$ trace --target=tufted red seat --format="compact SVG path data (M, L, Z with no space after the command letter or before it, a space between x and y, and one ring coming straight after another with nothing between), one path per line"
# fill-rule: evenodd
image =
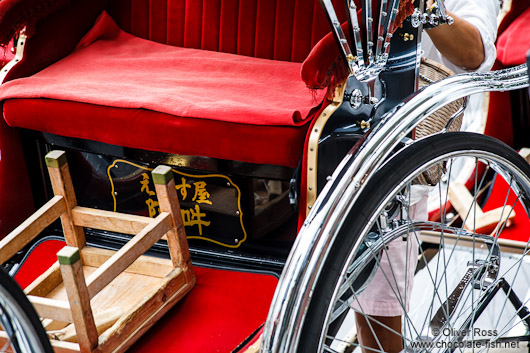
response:
M147 110L116 108L75 102L44 99L8 99L4 105L4 115L7 122L12 126L47 132L64 136L93 140L127 147L188 155L237 160L246 162L279 165L295 167L302 152L307 125L297 127L259 126L198 119L177 117Z
M316 97L300 79L301 63L311 48L329 30L318 1L205 0L153 1L115 0L103 6L126 31L148 40L134 37L134 43L143 43L136 48L129 45L130 61L140 58L160 59L156 65L124 69L122 52L109 52L109 48L121 46L118 39L93 34L82 47L62 60L29 77L15 79L3 85L0 93L4 103L4 118L9 125L71 137L87 139L134 148L189 155L196 155L264 164L272 164L293 167L299 163L309 122L319 108L323 95ZM172 76L177 94L159 92L157 84ZM102 60L92 63L78 58L92 46ZM130 79L115 85L123 77L132 78L137 72L142 74L135 85L136 95L130 93ZM144 102L132 103L142 99L144 95L160 95L148 104ZM166 64L177 57L190 58L186 64ZM212 74L216 59L223 63L222 69ZM191 78L182 90L178 77ZM99 81L109 70L117 75ZM78 91L72 84L76 74L79 79ZM102 100L90 95L91 88ZM75 71L85 65L88 69ZM152 68L155 74L147 76Z
M300 64L249 57L224 53L169 46L138 38L121 31L107 14L103 13L92 30L81 40L76 50L69 56L32 76L11 81L1 86L0 95L5 99L4 116L9 125L136 148L192 155L199 155L259 163L296 166L300 157L306 129L305 123L316 111L312 108L320 102L299 78Z

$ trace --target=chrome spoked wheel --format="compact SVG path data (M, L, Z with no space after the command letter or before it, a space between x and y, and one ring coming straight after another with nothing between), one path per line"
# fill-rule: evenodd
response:
M371 180L344 222L338 240L331 250L317 284L307 314L298 351L338 352L429 351L488 351L492 348L521 349L529 338L530 310L530 261L528 257L530 230L530 166L507 146L489 137L467 133L449 133L426 138L405 148L389 160ZM473 165L472 172L463 180L455 177L454 168L460 164ZM419 181L426 172L437 177L438 185L421 185ZM429 211L427 205L438 205Z
M39 319L34 309L16 282L4 271L0 269L0 352L6 352L29 353L52 353L53 350Z

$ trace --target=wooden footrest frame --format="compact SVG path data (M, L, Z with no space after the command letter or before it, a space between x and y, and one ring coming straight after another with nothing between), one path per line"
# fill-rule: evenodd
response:
M67 246L58 252L58 261L26 288L25 292L41 317L56 352L123 352L194 286L195 280L171 168L161 165L152 172L161 212L157 218L152 218L78 207L64 151L52 151L45 157L55 196L0 242L0 263L4 263L35 238L50 224L60 217ZM87 227L134 235L128 243L118 251L113 251L87 247L83 226ZM170 259L155 258L142 255L165 234L169 247ZM4 332L0 330L0 344L7 339Z

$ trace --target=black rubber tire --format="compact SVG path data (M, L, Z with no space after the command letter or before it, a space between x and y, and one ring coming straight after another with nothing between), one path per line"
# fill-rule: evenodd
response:
M21 344L29 349L29 351L23 348L20 350L15 350L15 352L38 353L53 353L52 347L45 331L35 310L18 284L2 269L0 269L0 306L6 309L2 312L3 318L15 323L19 329L19 333L20 337L14 338L26 342Z
M328 308L332 299L333 292L345 263L360 235L359 230L364 228L369 218L387 194L410 173L426 163L442 155L457 151L483 151L490 152L512 163L527 175L530 175L530 165L511 148L498 140L479 134L458 132L434 135L418 141L396 153L372 178L352 208L339 232L337 239L330 251L316 285L303 326L300 340L297 351L301 353L314 352L318 351L319 338L322 331L328 329L324 325ZM530 185L526 185L525 193L530 197Z

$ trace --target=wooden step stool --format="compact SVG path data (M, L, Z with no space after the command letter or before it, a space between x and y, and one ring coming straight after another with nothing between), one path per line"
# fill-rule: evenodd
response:
M78 207L64 151L52 151L45 157L55 196L5 238L0 241L0 263L4 263L35 238L48 226L60 217L67 246L58 252L58 261L26 288L25 292L41 317L56 352L123 352L193 287L195 281L171 168L164 166L157 167L152 173L161 212L157 218L152 218ZM87 227L134 235L128 243L118 251L104 250L87 246L83 227ZM166 234L171 260L141 256L146 251ZM5 342L7 336L0 330L0 342Z

